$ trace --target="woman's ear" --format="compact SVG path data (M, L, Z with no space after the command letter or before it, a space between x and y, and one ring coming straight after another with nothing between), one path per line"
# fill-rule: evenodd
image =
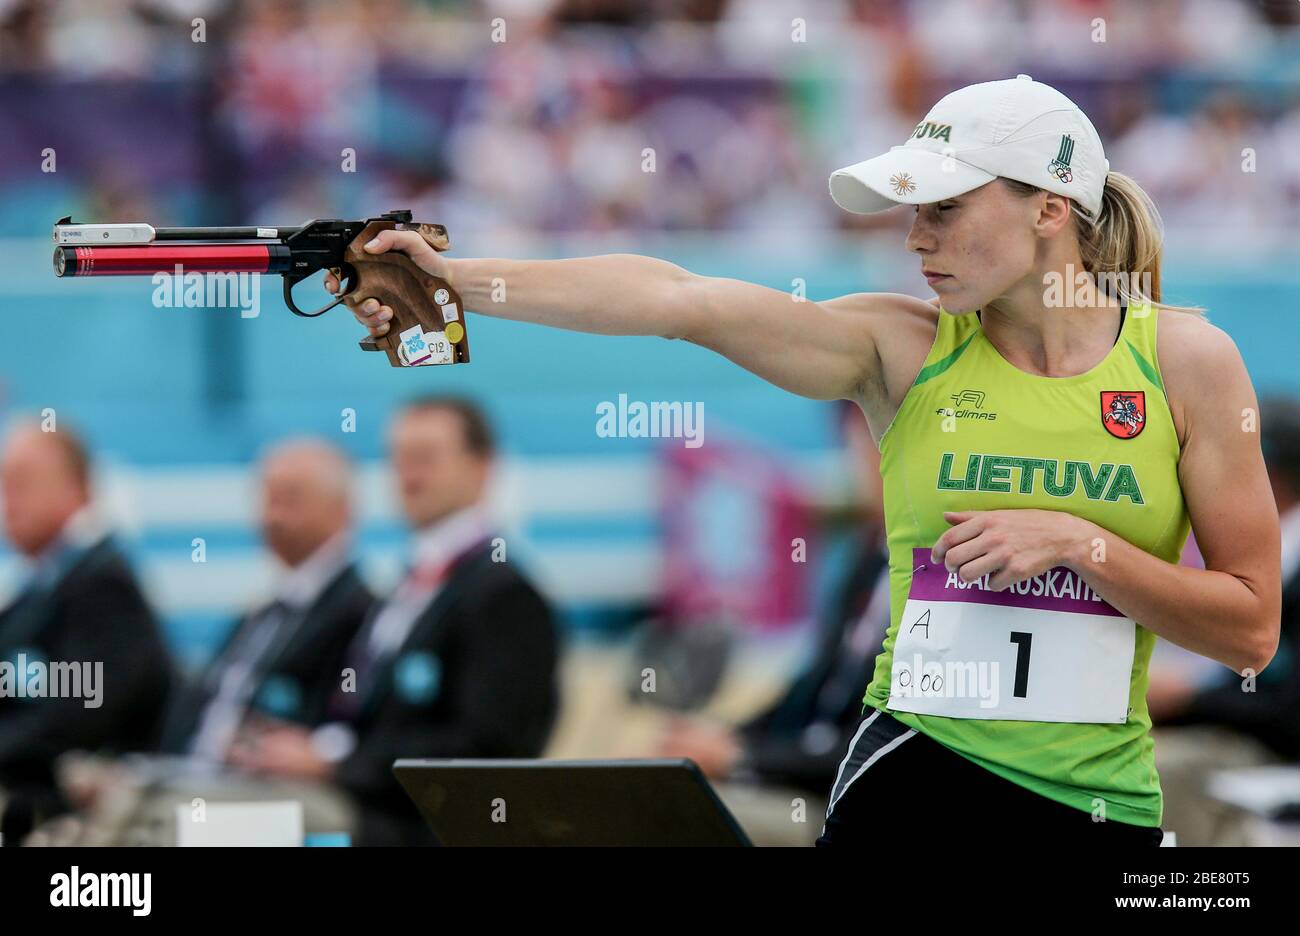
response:
M1071 211L1069 199L1059 194L1044 191L1035 225L1036 233L1041 237L1047 238L1055 236L1069 223Z

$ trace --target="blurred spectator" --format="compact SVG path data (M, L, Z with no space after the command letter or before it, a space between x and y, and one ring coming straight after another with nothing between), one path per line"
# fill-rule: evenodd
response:
M433 839L390 771L396 758L536 757L542 753L557 712L557 629L547 602L504 556L505 544L499 539L482 503L494 461L492 433L476 406L456 399L436 398L412 402L397 415L392 428L391 453L403 515L417 532L408 575L362 629L345 656L344 678L326 709L330 721L315 731L279 726L245 737L232 751L232 761L256 772L326 781L342 788L361 812L354 839L357 844L421 844Z
M657 751L661 757L691 757L714 781L725 781L719 793L758 844L810 844L817 836L825 800L836 768L860 720L864 687L868 682L889 621L889 577L878 450L859 408L848 402L840 407L842 426L863 515L853 536L851 557L817 632L814 653L802 672L773 705L736 729L683 719L671 721ZM792 821L792 799L798 796L808 802L804 822Z
M16 843L34 824L67 808L55 786L54 763L59 756L72 750L132 750L151 746L171 679L170 663L155 619L125 559L92 504L90 459L80 440L66 428L47 432L34 423L16 427L6 440L0 462L4 529L13 546L31 561L30 573L15 600L0 613L0 665L10 670L0 682L0 796L4 801L3 833L6 843Z
M1274 132L1258 109L1238 94L1220 93L1204 101L1196 112L1186 117L1155 112L1140 121L1111 148L1111 164L1139 179L1156 201L1167 227L1195 232L1199 243L1208 246L1249 245L1261 248L1272 246L1279 228L1293 222L1295 207L1286 200L1285 161L1274 155L1285 152L1273 145Z
M1164 826L1178 833L1180 844L1241 844L1237 811L1208 799L1203 791L1207 770L1243 767L1283 760L1300 762L1300 402L1279 397L1260 402L1261 443L1281 521L1282 608L1280 644L1271 666L1250 680L1229 671L1209 685L1199 686L1172 673L1152 673L1147 703L1156 732L1156 755L1166 799Z
M343 652L356 634L374 599L359 575L349 553L351 469L344 456L331 446L311 440L280 444L265 457L262 470L262 533L267 546L285 570L270 601L241 620L212 662L192 684L185 687L169 710L163 748L220 763L247 716L270 717L314 728L322 719L327 698L338 683Z

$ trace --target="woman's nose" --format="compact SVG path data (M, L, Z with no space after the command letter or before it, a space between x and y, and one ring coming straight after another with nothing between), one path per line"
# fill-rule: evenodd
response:
M918 213L912 225L905 242L906 249L912 252L921 253L933 252L936 246L935 240L928 224L921 213Z

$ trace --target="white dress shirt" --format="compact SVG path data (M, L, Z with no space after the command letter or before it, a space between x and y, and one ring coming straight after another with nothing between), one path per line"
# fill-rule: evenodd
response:
M415 623L439 593L443 585L442 579L434 580L431 576L408 574L371 621L366 639L367 652L373 660L397 653L408 637ZM493 525L487 511L478 504L455 512L414 534L411 573L440 569L492 533ZM346 758L355 748L357 739L352 726L335 720L319 726L312 733L312 743L318 755L328 763L337 763Z
M420 530L415 537L412 568L418 570L438 568L450 562L475 543L487 537L492 528L485 510L476 504L449 515L439 522ZM407 576L384 605L371 626L368 641L368 651L374 658L395 652L404 642L415 622L441 590L442 582L416 581Z
M273 591L273 600L279 600L296 610L304 610L316 601L326 588L347 565L350 559L350 541L345 531L340 531L320 546L307 558L297 566L285 570Z
M50 588L65 571L64 558L68 551L82 552L96 545L109 535L109 529L92 505L87 504L71 515L53 541L38 555L29 559L19 590L36 585Z

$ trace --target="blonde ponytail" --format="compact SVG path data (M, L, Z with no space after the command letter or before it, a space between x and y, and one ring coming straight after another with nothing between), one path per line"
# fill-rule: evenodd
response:
M1202 308L1169 305L1161 301L1161 271L1163 248L1163 229L1158 211L1153 201L1135 180L1119 172L1109 171L1106 178L1100 211L1095 218L1071 199L1070 203L1075 219L1080 253L1085 269L1096 277L1099 284L1114 285L1114 292L1127 305L1148 303L1154 307L1205 316ZM1014 190L1025 195L1043 190L1038 187L1015 181L1003 179Z
M1163 247L1163 229L1155 203L1135 180L1121 173L1112 171L1107 174L1099 216L1095 220L1075 204L1081 257L1087 270L1100 278L1110 274L1109 281L1118 284L1119 297L1127 304L1149 303L1153 306L1204 315L1201 308L1171 306L1161 302L1161 271Z

